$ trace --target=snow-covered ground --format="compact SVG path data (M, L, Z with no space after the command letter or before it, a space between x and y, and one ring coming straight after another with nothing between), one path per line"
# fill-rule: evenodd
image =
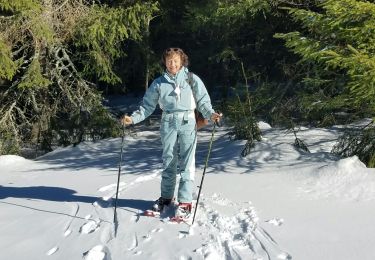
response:
M191 227L187 224L173 224L166 220L142 216L142 211L150 207L158 196L161 168L161 145L157 128L139 128L136 135L127 135L125 139L123 162L118 205L118 223L116 237L114 232L113 213L121 138L109 139L93 143L87 142L74 147L60 148L35 160L10 155L0 156L0 259L22 260L27 259L88 259L93 260L148 259L280 259L315 260L319 259L362 260L375 259L375 169L368 169L355 157L340 159L329 153L338 136L338 129L302 129L298 136L308 144L311 154L299 151L293 147L294 138L292 133L272 128L262 122L263 139L246 159L239 156L244 141L230 141L225 128L219 129L216 133L195 224ZM209 128L199 132L198 143L196 184L200 181L211 133Z

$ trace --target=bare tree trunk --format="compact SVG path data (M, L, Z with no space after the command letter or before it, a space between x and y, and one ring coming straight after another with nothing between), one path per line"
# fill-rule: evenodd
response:
M149 78L149 74L150 68L149 70L150 56L150 51L149 40L150 32L149 30L150 20L148 20L145 30L144 41L145 45L144 43L145 49L144 47L145 55L145 91L147 91L148 87ZM146 124L150 125L151 123L151 118L149 117L146 122Z
M53 27L53 0L43 0L43 7L44 5L43 12L42 17L43 17L46 23L46 25L49 25L52 29Z
M150 21L152 20L148 20L147 25L145 31L145 35L144 39L145 43L145 66L145 90L149 89L148 88L149 76L150 71L149 67L150 61L150 48L149 44L150 30L149 31Z

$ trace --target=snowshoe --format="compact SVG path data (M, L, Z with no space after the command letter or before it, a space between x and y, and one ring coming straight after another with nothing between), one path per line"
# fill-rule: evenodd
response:
M179 223L184 222L188 222L192 212L192 203L179 203L177 207L175 212L175 216L170 219L172 220L170 221Z

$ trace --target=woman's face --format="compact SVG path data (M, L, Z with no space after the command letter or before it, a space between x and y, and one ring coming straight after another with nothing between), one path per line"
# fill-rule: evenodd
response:
M177 54L175 54L166 58L165 65L166 63L166 67L169 73L173 75L177 75L175 74L181 69L182 65L181 56Z

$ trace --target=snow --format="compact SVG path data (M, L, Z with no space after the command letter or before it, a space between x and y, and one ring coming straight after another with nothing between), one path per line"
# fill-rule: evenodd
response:
M25 160L24 158L16 155L2 155L4 156L0 156L0 166L10 166L16 163L19 163Z
M31 259L85 259L96 260L139 259L297 259L311 260L320 259L354 259L369 260L375 258L375 217L375 169L367 168L357 157L339 158L329 153L339 136L340 127L329 129L301 128L297 136L306 142L311 153L297 150L293 145L294 139L293 133L273 128L265 122L259 122L263 138L246 158L239 156L245 141L230 141L225 127L217 129L194 226L185 223L173 224L166 219L142 216L142 212L150 207L159 195L161 168L161 145L157 127L137 128L137 134L127 135L125 139L117 213L118 225L113 224L113 210L117 178L121 138L108 139L95 142L86 142L74 147L60 148L35 160L28 160L19 156L7 155L0 156L0 258L16 260ZM197 152L197 165L196 184L200 181L211 133L209 127L199 132Z

